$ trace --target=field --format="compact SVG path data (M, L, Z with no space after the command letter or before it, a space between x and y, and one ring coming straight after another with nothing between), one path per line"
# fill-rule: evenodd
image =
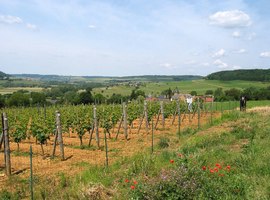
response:
M226 81L206 80L195 80L191 81L181 81L159 82L147 82L143 85L139 87L140 89L144 91L146 95L159 95L162 91L167 89L170 88L173 90L177 88L179 89L180 93L190 93L191 91L195 91L200 95L204 94L208 90L213 90L213 91L218 88L223 88L223 90L227 90L232 88L241 89L241 90L250 87L254 87L259 88L266 87L270 85L270 83L257 82L243 81ZM130 95L132 90L136 88L135 87L124 85L118 85L120 86L116 86L105 88L107 87L101 88L97 88L93 89L94 94L95 93L101 93L105 96L111 96L114 92L115 94Z
M98 149L93 139L91 147L87 146L89 139L89 133L83 136L83 146L80 147L78 136L72 129L64 134L65 154L66 160L61 162L58 145L55 159L50 158L52 150L53 136L44 147L45 155L42 156L41 148L32 137L23 141L20 145L20 149L18 153L16 143L11 142L11 158L13 175L9 178L5 176L3 170L0 177L1 187L0 199L29 199L29 148L32 143L34 154L33 158L34 190L35 199L132 199L142 199L146 197L153 199L166 199L166 195L183 195L183 199L204 197L206 199L210 198L233 199L266 199L270 197L269 189L270 185L269 181L270 175L268 166L270 157L269 150L269 129L270 109L266 107L253 107L263 105L270 105L269 101L261 102L248 102L249 110L245 113L241 113L235 109L236 102L227 102L222 104L223 112L218 109L213 114L213 122L211 126L211 112L202 112L200 120L201 125L199 130L197 113L190 122L187 114L182 113L181 128L180 136L177 132L177 121L172 125L172 117L166 118L165 129L160 123L154 133L154 150L151 154L151 129L146 132L143 123L141 133L137 132L140 119L135 120L129 136L129 140L125 140L122 128L118 140L115 139L117 128L112 133L112 139L108 138L108 152L109 166L105 165L106 155L103 130L100 128L101 147ZM186 189L178 190L179 183L184 184ZM162 194L157 190L161 185L164 189ZM4 163L2 155L0 163ZM172 175L180 172L179 176ZM229 108L234 110L224 111ZM168 180L163 178L164 175Z

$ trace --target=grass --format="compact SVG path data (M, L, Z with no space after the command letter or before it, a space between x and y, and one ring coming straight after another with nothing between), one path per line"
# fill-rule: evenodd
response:
M159 95L161 91L165 90L169 88L173 89L178 88L181 92L182 93L190 93L191 91L195 91L200 95L204 94L208 90L215 90L218 88L223 88L223 90L227 90L233 88L239 89L242 90L249 87L254 87L259 88L266 87L270 85L270 83L257 82L243 81L225 81L209 80L205 80L201 79L203 80L183 81L172 81L168 82L164 81L154 82L146 82L145 85L141 86L140 85L140 89L144 91L146 95L152 94L157 95ZM117 85L119 86L108 87L107 89L105 88L95 88L94 87L93 92L97 93L101 93L105 96L111 96L114 92L115 94L130 95L132 90L136 88L135 87L131 87L124 85Z
M270 126L269 122L270 118L270 113L243 113L236 111L224 112L222 117L213 121L214 127L203 127L200 131L191 129L187 129L182 132L179 143L173 143L175 134L170 135L170 145L166 148L155 148L154 154L150 154L149 149L131 157L124 157L107 167L89 165L83 162L73 165L79 167L83 166L84 171L74 177L69 177L68 174L58 173L58 181L46 180L39 180L36 182L35 191L36 199L48 198L49 199L84 199L86 192L95 186L99 185L103 185L103 192L114 199L232 199L270 199L270 137L269 132ZM16 192L12 193L7 190L3 190L0 194L0 197L13 197L10 199L16 199ZM45 183L50 181L56 183L54 187ZM164 144L168 142L166 139L162 139ZM117 153L115 149L111 151ZM28 192L24 191L23 195Z

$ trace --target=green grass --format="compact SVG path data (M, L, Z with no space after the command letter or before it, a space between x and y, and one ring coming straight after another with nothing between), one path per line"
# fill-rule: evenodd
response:
M191 91L195 91L200 95L204 94L208 90L215 90L218 88L223 88L223 90L227 90L233 88L239 89L242 90L249 87L254 87L259 88L266 87L270 85L270 83L257 82L243 81L227 81L207 80L195 80L191 81L172 81L168 82L164 81L156 82L146 82L145 85L140 87L140 89L144 91L146 95L150 94L159 95L161 91L165 90L169 88L173 89L178 88L181 92L182 93L190 93ZM96 88L92 90L96 93L101 93L105 96L111 96L113 93L125 95L130 95L132 90L136 87L131 87L123 85L121 85L117 86L109 87L108 89L104 88Z

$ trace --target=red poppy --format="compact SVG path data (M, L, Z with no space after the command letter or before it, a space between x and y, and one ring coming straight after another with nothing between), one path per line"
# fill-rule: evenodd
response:
M203 165L202 170L206 170L206 166L204 166Z
M220 177L223 177L225 175L223 174L219 174Z
M136 186L132 185L129 187L133 190L136 188L134 187Z
M210 173L214 173L215 171L212 169L210 169Z
M127 179L125 179L125 182L128 183L130 181Z
M134 185L138 184L138 182L137 181L133 181Z
M218 163L217 162L216 167L218 167L220 170L222 168L220 164Z
M183 155L184 154L179 153L178 156L179 157L181 157L182 159Z
M217 172L218 172L218 168L214 168L214 171Z
M226 168L228 172L229 170L230 172L231 167L229 164Z
M170 162L171 163L173 164L174 162L175 161L171 159Z

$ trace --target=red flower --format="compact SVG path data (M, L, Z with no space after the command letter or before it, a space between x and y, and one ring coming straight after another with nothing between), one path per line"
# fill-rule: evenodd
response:
M221 169L221 165L218 163L217 162L216 167L219 167L217 168Z
M136 186L132 185L129 187L133 190L136 188L134 187Z
M137 181L133 181L134 185L138 184L138 182Z
M125 179L125 182L128 183L130 181L127 179Z
M178 157L182 158L183 156L184 155L180 153L179 152Z
M171 163L173 164L174 162L175 161L171 159L170 162Z
M219 174L220 177L223 177L225 175L223 174Z
M214 171L217 172L218 172L218 168L214 168Z
M229 164L226 168L228 172L229 170L230 172L231 167Z
M206 170L206 166L204 166L203 165L202 170Z
M210 173L214 173L215 171L212 169L210 169Z

